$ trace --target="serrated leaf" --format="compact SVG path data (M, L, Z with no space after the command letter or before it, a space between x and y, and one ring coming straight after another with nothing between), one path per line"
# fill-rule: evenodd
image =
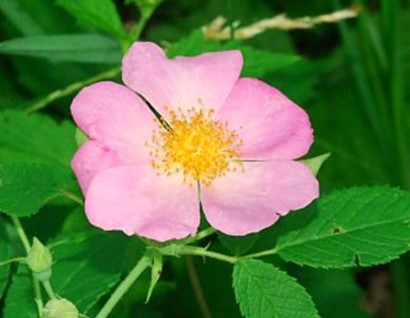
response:
M17 273L13 277L5 299L5 304L3 314L5 318L38 318L37 309L34 299L33 279L27 268L24 264L20 264Z
M8 261L12 256L12 252L11 243L7 233L6 224L0 216L0 263ZM9 275L10 269L10 264L4 264L0 266L0 299L1 299L6 286Z
M70 171L66 169L39 164L2 164L0 167L0 211L12 215L20 217L27 216L38 212L41 207L51 199L60 194L62 190L66 189L73 179Z
M120 17L112 0L58 0L58 4L60 5L72 15L77 18L80 23L94 27L99 30L121 37L124 36L125 32L121 23Z
M294 278L270 264L257 260L244 260L234 264L233 279L233 285L237 301L239 304L242 314L247 318L310 318L319 317L315 306L310 297L302 286L298 284Z
M1 149L0 156L0 161L12 163L21 162L26 162L45 163L59 166L69 168L71 159L77 147L75 140L75 128L73 124L69 122L65 122L58 124L50 118L46 116L37 114L27 115L19 111L5 111L0 113L0 145Z
M240 50L244 59L244 63L241 76L258 77L263 77L264 75L272 73L278 70L289 66L301 60L299 56L290 54L275 53L261 50L245 45L237 41L231 41L226 43L222 43L218 41L207 41L203 36L201 31L195 31L187 37L173 45L167 52L169 56L173 57L177 55L192 56L206 52L230 50Z
M0 43L0 53L23 56L43 58L53 61L64 62L98 63L119 64L122 56L120 48L116 41L108 37L97 34L73 34L71 35L41 35L17 38L6 41Z
M367 266L384 263L396 258L410 248L410 193L387 187L362 187L338 191L323 197L314 204L303 211L290 214L276 228L279 238L275 249L285 260L308 266L330 268L343 268L357 266Z
M56 293L60 296L73 302L82 313L86 313L102 296L110 292L110 290L118 281L120 277L126 248L129 241L125 236L119 233L104 233L92 235L91 237L82 234L72 235L68 237L63 235L55 240L61 242L50 249L56 262L53 267L53 273L51 281Z

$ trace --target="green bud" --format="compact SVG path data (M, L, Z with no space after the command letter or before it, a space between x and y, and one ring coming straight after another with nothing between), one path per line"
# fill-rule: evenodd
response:
M33 273L36 278L41 281L47 281L50 279L52 271L51 269L52 265L52 257L50 251L34 236L32 246L26 258L26 262L29 268Z
M79 312L75 305L66 299L53 299L47 302L42 312L42 318L78 318L79 316Z

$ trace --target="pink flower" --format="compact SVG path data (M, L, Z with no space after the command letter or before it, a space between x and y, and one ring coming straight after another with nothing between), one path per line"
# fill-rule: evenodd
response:
M85 88L74 99L71 108L75 122L90 138L76 153L72 165L85 197L85 213L92 224L105 230L121 230L130 235L136 234L159 241L178 239L195 234L200 222L200 205L210 225L222 232L231 235L245 235L268 227L290 211L304 207L318 196L318 182L306 166L294 160L306 154L311 146L313 134L307 114L275 88L253 78L238 78L243 64L240 51L207 53L194 57L178 57L168 60L163 51L153 43L141 42L134 44L123 60L123 80L126 86L110 82L100 82ZM147 100L164 119L159 120L140 96Z

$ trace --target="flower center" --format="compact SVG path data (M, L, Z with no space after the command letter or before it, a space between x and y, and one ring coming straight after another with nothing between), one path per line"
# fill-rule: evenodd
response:
M238 149L242 144L242 140L240 140L237 133L228 129L227 125L213 119L214 111L210 109L207 113L202 110L197 111L193 108L188 110L187 115L181 112L169 111L170 114L169 129L161 129L153 133L152 141L154 145L154 150L150 152L152 159L152 167L168 175L181 172L184 174L184 180L192 184L193 181L200 181L202 185L209 186L214 179L224 175L230 171L236 171L238 166L242 167L242 163L234 159L239 159L241 155Z

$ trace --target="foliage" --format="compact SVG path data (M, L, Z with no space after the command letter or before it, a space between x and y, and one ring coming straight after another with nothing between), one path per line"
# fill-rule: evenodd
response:
M360 0L361 12L354 22L341 21L334 25L322 25L310 30L287 31L283 30L266 31L250 39L221 41L204 37L200 27L223 15L232 29L285 12L291 17L320 15L349 4L338 0L290 1L212 0L208 1L104 0L10 0L0 2L0 82L0 290L1 318L35 318L49 298L67 298L85 315L98 318L111 317L238 317L242 315L248 318L283 317L369 317L360 303L367 297L354 282L354 275L363 268L388 263L387 280L394 283L396 317L405 318L410 314L410 272L406 253L410 245L410 148L406 138L410 130L408 84L409 67L404 62L410 51L406 38L409 10L408 2L383 0L381 6ZM179 55L192 56L211 51L240 49L244 58L243 76L260 78L283 91L309 112L315 132L315 143L310 157L301 159L320 180L322 196L309 207L282 217L272 228L243 237L234 237L215 232L204 223L198 236L184 240L162 244L92 228L85 219L83 203L70 164L77 147L76 138L79 134L69 114L70 101L81 88L104 79L117 81L122 56L135 39L155 41L163 46L170 57ZM41 285L25 265L32 237L39 237L51 252L54 262L50 281ZM371 305L370 314L382 316ZM130 291L124 296L115 296L118 291ZM110 301L114 301L115 309L109 307Z

